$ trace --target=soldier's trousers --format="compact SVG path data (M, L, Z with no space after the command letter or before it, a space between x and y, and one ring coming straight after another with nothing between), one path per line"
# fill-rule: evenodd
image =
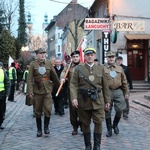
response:
M94 110L85 110L78 108L79 117L82 124L82 129L83 133L88 133L90 132L90 128L91 120L92 118L94 125L94 132L97 133L102 133L102 122L104 119L104 110L103 108Z
M37 118L40 118L42 114L43 111L46 117L50 117L51 116L52 106L52 100L51 93L46 93L44 94L36 94L34 95L35 109L35 113Z
M70 122L74 129L77 129L80 124L79 118L78 115L77 109L73 107L71 102L69 100L69 106L70 118Z
M129 104L129 100L126 100L126 103L127 107L123 110L123 114L129 114L129 106L130 108Z
M111 102L111 103L110 107L108 111L106 111L105 116L105 118L111 118L111 114L113 106L114 106L114 108L116 112L116 116L120 117L122 113L122 112L126 107L126 101L124 97L123 93L121 89L116 89L118 90L110 90Z

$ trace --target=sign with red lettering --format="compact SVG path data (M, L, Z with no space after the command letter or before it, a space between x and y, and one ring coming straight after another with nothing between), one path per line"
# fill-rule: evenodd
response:
M105 31L110 29L109 20L109 18L85 18L84 29L85 30L105 30Z

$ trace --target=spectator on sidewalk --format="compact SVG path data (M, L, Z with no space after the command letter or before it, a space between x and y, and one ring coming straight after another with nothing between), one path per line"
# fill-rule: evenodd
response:
M72 61L71 66L69 70L69 72L66 79L64 79L64 77L67 71L69 64L68 64L65 66L63 71L62 71L60 79L61 79L61 82L65 82L67 79L68 83L69 91L70 89L70 81L73 74L74 70L76 67L76 66L80 64L80 52L78 51L74 51L71 53L71 57ZM70 95L70 91L68 92L69 104L70 120L70 122L73 128L72 135L74 135L78 134L78 131L79 125L82 132L82 128L81 123L78 116L78 112L77 109L72 106Z
M6 97L7 99L10 93L10 81L6 73L2 68L3 68L3 64L4 63L0 62L0 129L4 129L4 127L2 127L3 120L5 119L3 117L4 113L3 115L4 111L4 106L6 102Z
M116 57L116 53L112 51L108 51L106 54L107 59L107 63L104 64L104 69L107 79L110 91L111 99L111 104L109 110L105 111L105 116L107 129L107 133L106 135L107 137L111 137L112 135L112 127L113 127L114 131L115 134L119 134L119 130L118 126L121 116L122 112L126 107L126 103L125 99L128 99L129 97L129 91L126 77L122 67L117 65L115 62ZM115 116L113 122L113 126L112 125L111 116L111 114L113 106L114 106L115 112Z
M20 88L23 75L22 67L21 69L22 64L18 64L18 66L16 70L17 74L17 79L16 90L17 92Z
M129 70L127 66L123 65L123 58L120 56L116 58L116 61L117 65L121 66L123 69L127 79L129 87L129 89L133 89L132 82ZM128 118L129 110L129 99L126 99L126 103L127 107L123 110L123 118L127 119Z
M64 103L63 105L64 97L64 92L63 94L64 89L63 88L57 97L56 95L58 88L54 85L52 94L53 102L54 100L55 115L59 115L61 116L65 114L64 111ZM64 67L61 63L61 59L58 57L56 57L54 61L54 68L59 79L60 79L60 77L61 73L64 68Z
M104 108L108 109L110 104L110 99L109 90L106 77L104 73L103 67L99 65L95 65L94 63L94 59L96 54L96 50L93 48L86 48L84 51L85 64L78 65L75 69L71 79L70 85L70 89L71 99L73 107L77 108L78 110L79 117L82 124L82 128L86 150L90 150L92 149L91 140L91 130L90 128L91 120L93 120L94 126L94 135L93 133L94 140L94 144L93 149L96 150L100 150L101 139L102 129L102 121L104 120L104 116L105 112L104 113Z
M56 74L53 66L50 60L46 60L46 52L44 49L40 48L39 49L35 51L36 55L36 60L31 62L30 65L28 77L27 82L27 94L30 98L34 99L35 105L36 120L37 130L37 137L41 137L42 135L42 120L41 115L42 117L42 112L44 112L44 132L45 134L49 134L50 133L49 129L49 125L52 107L52 96L51 96L53 85L53 83L56 87L59 87L60 83L58 78Z
M14 98L15 88L17 81L17 74L15 66L15 63L13 62L12 61L11 66L8 71L9 77L11 84L11 90L10 95L8 99L9 101L14 102L15 102Z

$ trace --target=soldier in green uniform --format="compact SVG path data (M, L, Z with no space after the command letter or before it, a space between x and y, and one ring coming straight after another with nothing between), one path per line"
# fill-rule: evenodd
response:
M102 66L94 64L95 55L96 51L94 48L86 48L84 51L85 59L86 63L81 65L78 65L75 69L71 79L70 86L71 99L73 107L77 108L79 113L79 117L82 124L82 128L84 137L84 139L86 150L90 150L92 149L91 140L91 133L90 129L91 119L93 120L94 124L94 150L100 150L101 139L102 127L102 122L104 119L105 109L108 109L110 104L110 98L108 85L106 77Z
M106 111L105 115L107 130L108 130L106 136L108 137L112 136L112 127L113 127L114 131L115 134L119 134L118 124L120 120L122 112L126 107L126 104L125 99L128 99L129 97L129 92L127 80L123 69L121 66L116 65L115 60L116 53L112 51L108 51L106 54L107 59L107 63L105 64L104 65L104 70L108 81L111 98L111 102L110 109ZM116 111L115 116L113 122L113 126L112 125L111 118L111 113L113 105L114 105L115 113Z
M52 64L50 60L46 60L45 57L46 51L45 51L41 48L35 51L36 55L36 60L31 62L30 65L28 77L27 82L27 94L30 98L34 98L35 110L36 117L37 131L37 137L41 137L42 135L42 121L41 119L42 111L44 111L44 132L45 134L49 134L50 133L49 128L49 123L51 114L52 106L52 101L51 92L52 94L53 81L57 88L58 86L59 88L59 80L55 72Z
M72 104L70 100L70 92L68 92L69 104L70 120L71 124L73 127L72 135L76 135L78 133L78 129L79 125L81 128L81 122L79 120L78 113L76 108L72 107ZM68 83L69 89L70 87L70 80L76 66L80 64L80 52L78 51L73 51L71 54L72 63L71 64L69 72L67 76ZM65 74L68 68L68 65L66 65L63 71L62 71L60 79L61 79L61 82L65 82L66 79L64 79Z

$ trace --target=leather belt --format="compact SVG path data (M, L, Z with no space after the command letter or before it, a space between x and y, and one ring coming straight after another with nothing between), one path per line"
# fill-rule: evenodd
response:
M48 78L42 78L42 81L46 81L50 79Z
M122 87L119 87L114 89L112 88L108 88L111 90L117 90L121 88Z

